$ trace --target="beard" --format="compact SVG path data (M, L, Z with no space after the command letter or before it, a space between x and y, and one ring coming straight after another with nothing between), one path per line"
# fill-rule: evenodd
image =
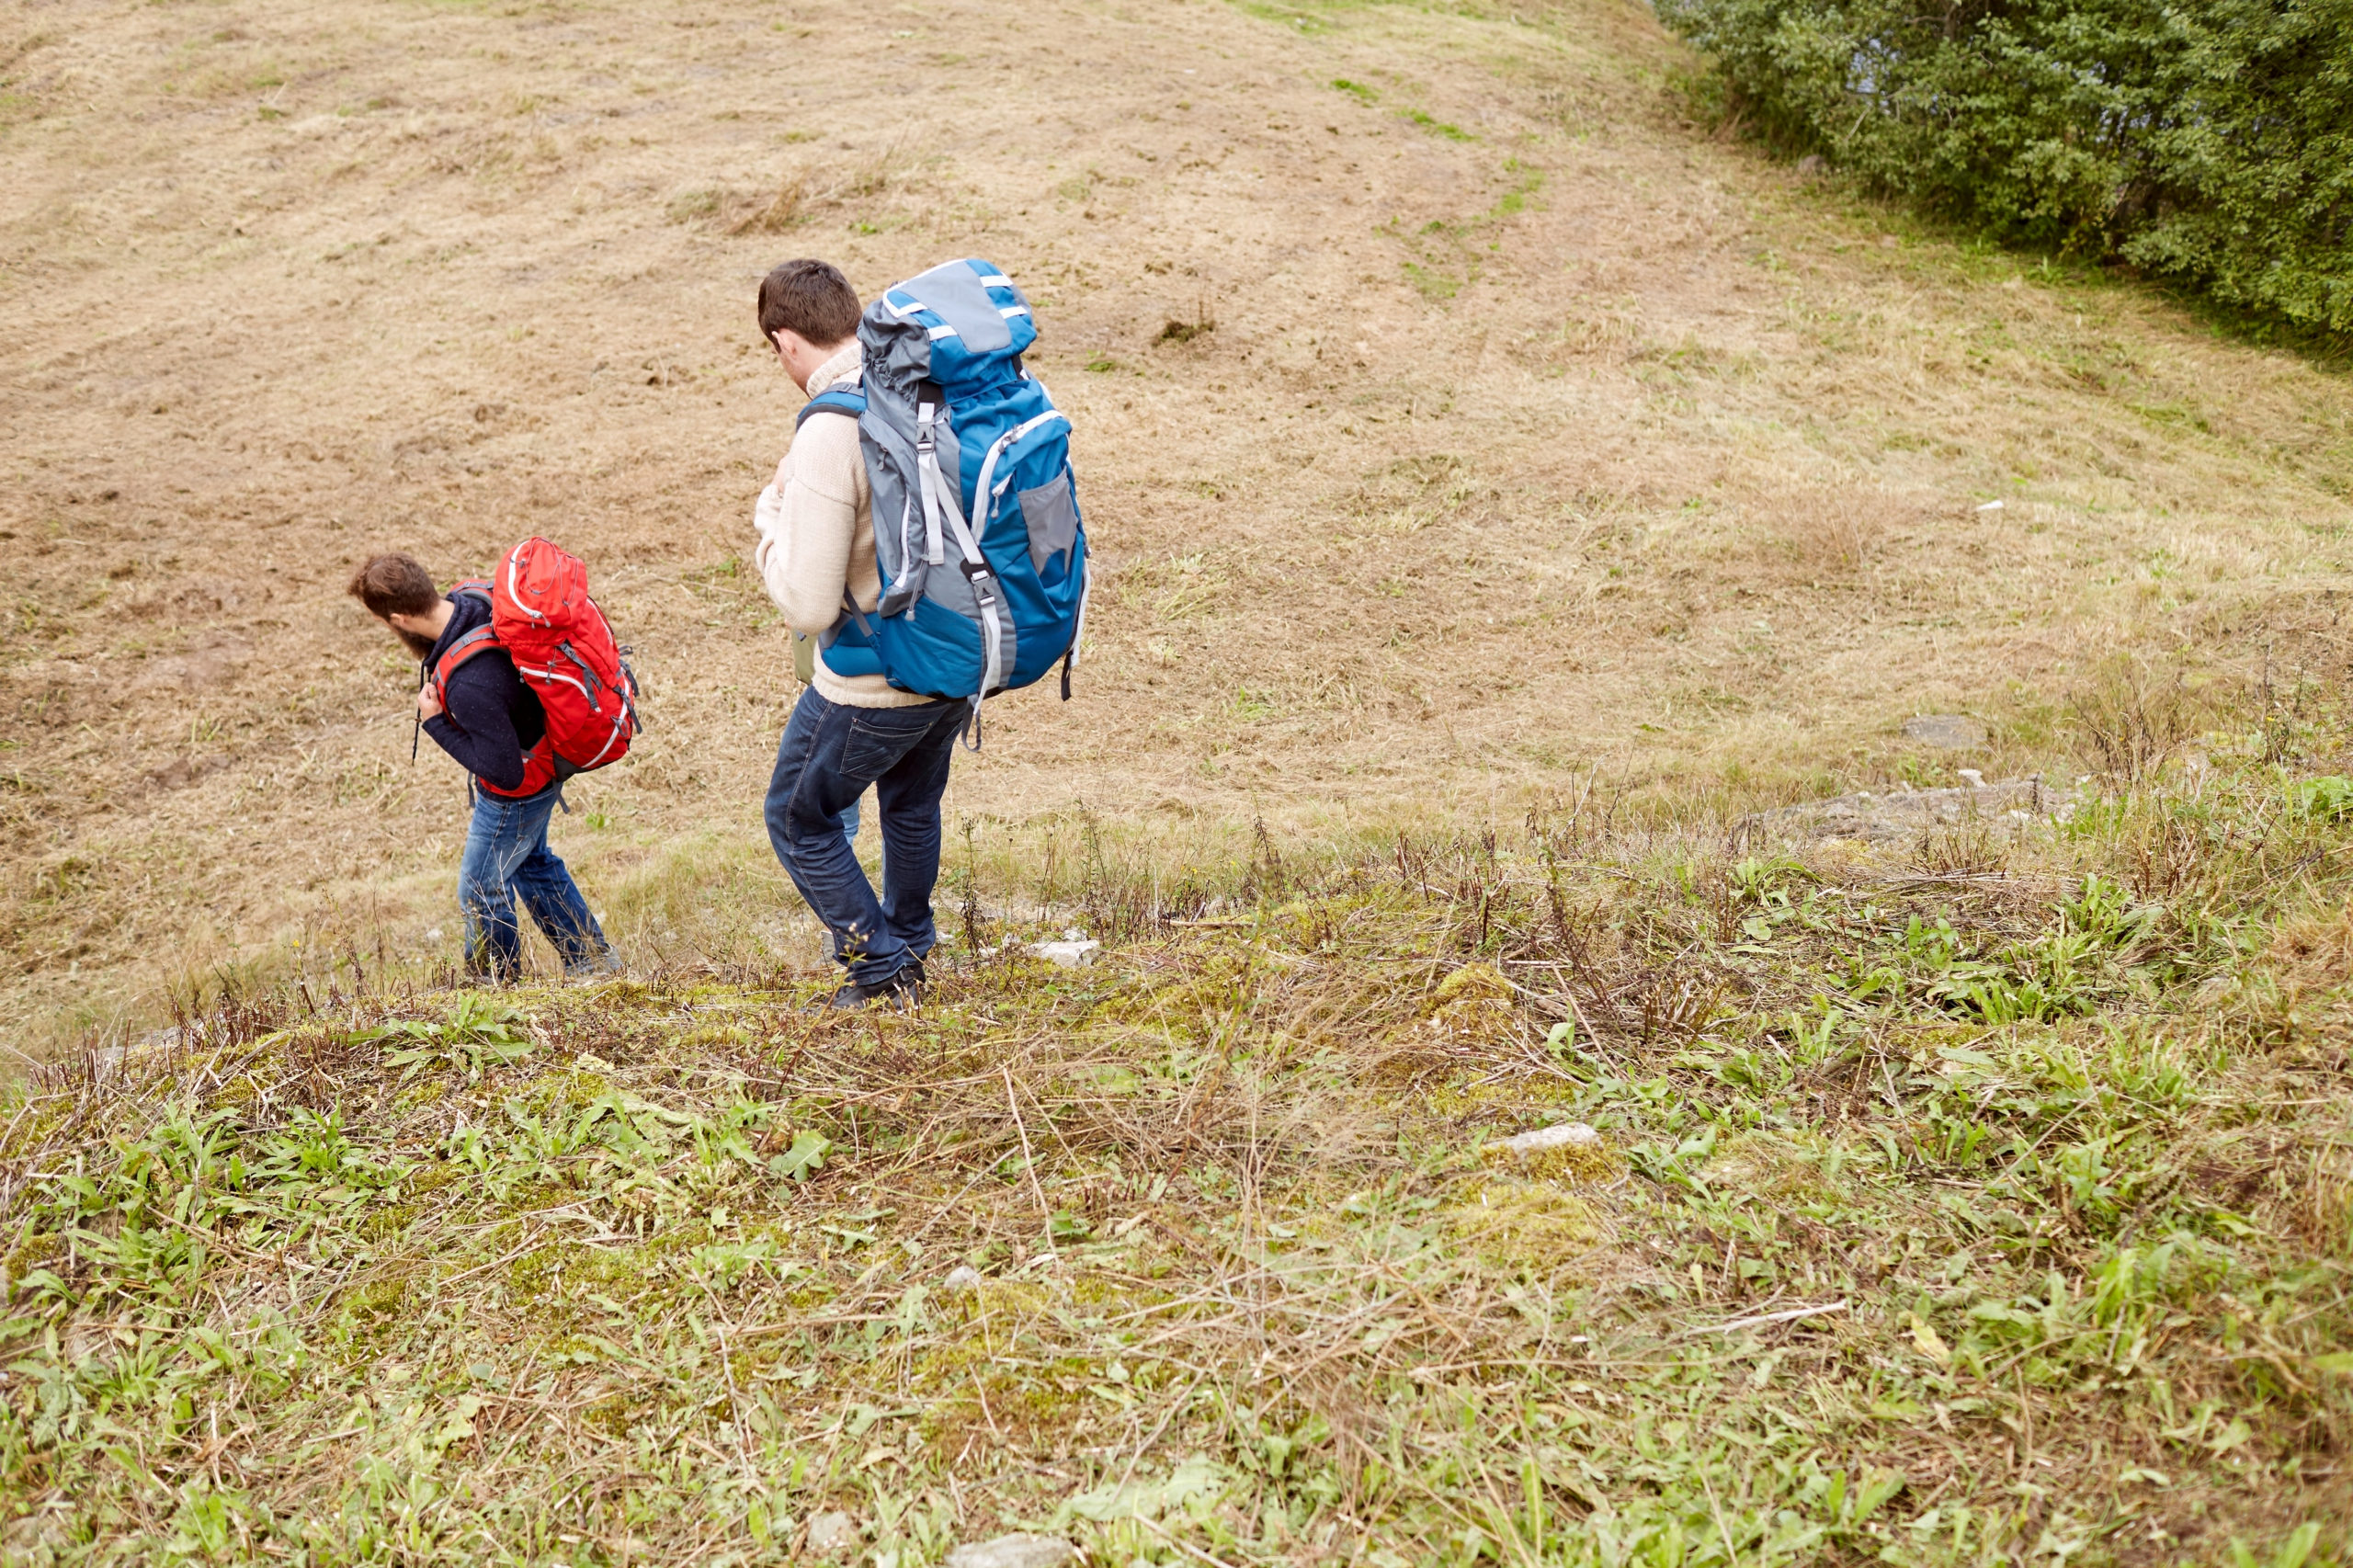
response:
M398 628L392 628L396 635L416 659L421 662L430 657L438 639Z

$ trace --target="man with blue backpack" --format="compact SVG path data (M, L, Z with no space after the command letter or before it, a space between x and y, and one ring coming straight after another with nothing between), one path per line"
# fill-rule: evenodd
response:
M814 666L784 733L766 802L766 824L779 861L826 928L847 977L832 1006L915 1005L937 934L930 902L939 866L942 800L958 736L978 750L983 700L1061 668L1065 699L1082 631L1089 568L1067 451L1070 426L1021 361L1037 335L1026 297L990 263L953 261L891 289L866 312L838 269L817 260L781 264L760 285L759 329L808 401L773 483L759 498L755 563L790 626L816 642ZM856 860L842 818L870 785L875 790L883 848L880 897Z

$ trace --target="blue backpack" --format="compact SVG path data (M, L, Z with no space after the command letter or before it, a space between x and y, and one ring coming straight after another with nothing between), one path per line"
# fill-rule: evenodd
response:
M981 705L987 697L1033 684L1060 663L1063 699L1068 700L1091 574L1068 454L1069 424L1020 360L1037 336L1027 298L991 263L970 259L948 263L887 290L861 319L862 390L833 389L812 398L799 418L830 411L857 418L870 486L881 599L870 617L846 597L845 616L819 638L820 656L836 676L881 673L897 689L971 702L967 745L979 750Z

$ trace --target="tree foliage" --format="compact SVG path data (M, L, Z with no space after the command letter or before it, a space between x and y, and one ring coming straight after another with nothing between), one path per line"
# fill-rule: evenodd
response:
M1662 17L1714 56L1741 111L1763 132L1790 148L1816 150L1882 187L2018 243L2057 246L2175 279L2228 303L2332 334L2353 332L2353 0L1658 0Z

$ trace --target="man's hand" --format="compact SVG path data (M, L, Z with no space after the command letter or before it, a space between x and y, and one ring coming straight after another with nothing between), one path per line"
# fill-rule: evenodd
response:
M775 493L780 497L785 494L787 486L787 466L789 462L789 451L786 457L780 459L772 483Z
M442 704L437 698L434 687L429 683L419 691L416 704L417 715L420 722L426 721L442 714L444 710Z

